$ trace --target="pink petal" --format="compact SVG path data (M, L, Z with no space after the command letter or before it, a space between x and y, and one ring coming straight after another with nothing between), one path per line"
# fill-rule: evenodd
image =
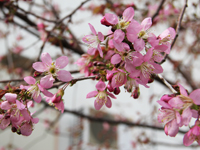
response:
M110 97L116 99L116 98L112 93L108 92L106 92Z
M192 113L190 108L186 108L188 109L183 110L183 112L181 116L182 118L182 124L186 126L188 126L188 124L189 124L192 117Z
M107 102L104 104L109 108L113 107L112 106L112 102L110 98L108 96L107 98Z
M134 42L134 49L139 52L144 49L145 43L143 40L144 39L139 38L141 39L136 39Z
M95 40L96 35L87 35L83 37L82 40L84 42L88 44L90 44L94 43L96 39Z
M150 44L154 47L154 46L159 45L159 41L156 36L152 33L149 33L151 34L147 34L149 35L148 39L147 39Z
M184 136L183 141L183 143L185 146L189 146L195 141L196 137L197 136L192 136L191 131L188 131Z
M11 103L15 103L15 101L17 98L17 94L10 93L6 93L5 96L6 100Z
M122 52L124 48L122 44L123 43L118 43L114 40L112 40L113 42L114 47L119 51Z
M93 92L89 92L86 97L87 98L95 97L98 93L97 91L91 91Z
M20 111L21 110L25 109L25 105L19 101L17 99L16 101L17 107Z
M196 105L200 105L200 89L196 89L198 90L193 90L195 91L191 92L189 96L193 101Z
M11 108L11 106L9 102L7 101L3 101L5 102L2 102L0 106L1 106L1 109L6 110L12 109Z
M35 124L37 124L39 122L39 118L32 118L31 121Z
M162 100L158 100L157 102L163 107L166 108L171 109L172 108L169 104Z
M127 32L127 34L132 34L137 35L137 33L138 33L143 29L139 22L135 21L137 20L132 19L130 24L129 25L126 30Z
M37 96L39 97L34 96L33 98L35 102L40 103L42 99L41 95Z
M91 30L94 35L97 35L96 31L93 26L89 23L88 23Z
M26 109L24 109L19 112L23 115L25 121L26 120L28 123L31 119L31 117L29 113Z
M20 130L22 135L29 136L32 132L32 126L30 124L26 123L25 124L21 126Z
M98 38L102 43L104 40L104 35L100 32L98 32Z
M174 38L176 34L176 30L175 32L174 28L169 27L169 28L162 32L162 33L158 36L162 39L168 36L169 35L170 35L170 39L174 39Z
M180 89L180 93L183 95L188 97L187 91L185 89L181 84L178 84L178 85Z
M36 81L35 78L31 77L32 76L28 76L23 79L27 82L26 83L33 85L34 85Z
M68 57L66 56L62 56L58 58L57 57L55 64L56 68L62 69L63 68L66 66L67 66L68 62Z
M2 120L3 115L0 115L0 119L1 121L0 125L0 129L4 130L10 123L10 118L7 119L3 118Z
M112 56L111 59L111 63L113 64L117 64L121 62L121 60L122 60L120 55L118 54L116 54Z
M113 50L109 50L106 54L106 57L105 55L104 59L109 60L115 52Z
M182 101L179 97L175 97L173 98L170 100L169 100L168 104L169 102L169 106L170 104L173 108L180 109L181 109L184 103Z
M124 40L125 34L121 29L117 29L119 30L115 30L114 35L114 40L118 43L120 43Z
M96 99L94 103L94 106L96 110L100 110L104 103L102 100L100 100Z
M126 32L128 33L125 35L127 35L127 39L131 42L133 43L136 39L137 40L138 37L137 32L133 33Z
M62 81L64 82L68 82L72 80L72 76L71 76L70 72L69 72L65 70L61 70L57 72L57 78Z
M60 103L54 103L56 108L62 112L63 114L64 110L64 105L63 101L58 102Z
M96 85L96 88L101 91L104 91L106 87L106 84L104 82L100 80Z
M153 53L152 49L149 49L146 54L143 58L144 62L146 62L150 60L153 54Z
M43 72L47 71L48 68L45 66L43 62L37 62L33 63L32 67L37 71L39 72Z
M96 50L96 48L89 48L87 52L88 54L93 55L95 54Z
M167 50L168 48L168 46L164 45L156 45L154 48L156 51L163 52Z
M42 77L40 81L40 85L44 88L48 88L47 89L52 87L53 86L53 82L56 80L50 75L49 75Z
M141 24L142 26L144 31L148 30L151 26L152 25L152 21L151 17L147 17L149 18L145 18L142 22Z
M126 9L125 10L123 13L123 20L126 22L131 21L133 19L134 15L134 9L131 7L129 7Z
M178 132L179 128L179 127L175 119L171 121L165 125L167 128L167 135L172 136L170 137L175 137Z
M118 17L114 14L107 13L106 12L105 17L107 21L108 22L113 25L117 24L118 22Z
M31 107L33 105L33 101L29 101L27 104L27 108Z
M97 49L98 50L101 57L103 58L103 54L102 49L99 43Z
M49 66L51 66L52 62L52 59L50 55L48 54L50 53L42 53L41 58L42 62L46 65Z

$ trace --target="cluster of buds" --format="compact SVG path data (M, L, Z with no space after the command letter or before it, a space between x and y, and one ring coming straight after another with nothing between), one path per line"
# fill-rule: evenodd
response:
M176 94L168 95L163 95L162 98L157 102L162 106L160 110L160 112L158 116L158 121L165 124L164 130L166 134L172 137L175 137L179 130L179 127L186 126L188 126L192 118L197 118L195 125L185 134L183 141L184 145L187 146L191 145L196 139L199 144L200 144L200 130L199 115L200 95L200 89L195 90L189 94L188 93L184 88L182 85L178 84L177 92Z
M101 24L112 28L109 34L105 36L100 32L97 33L94 27L90 23L89 26L93 34L84 36L82 41L89 45L87 53L82 56L77 62L80 67L81 71L87 76L94 75L98 75L100 80L103 82L109 81L105 89L116 94L120 94L120 87L124 86L126 90L130 93L133 98L138 98L140 92L139 88L139 84L140 84L148 88L147 84L152 82L152 75L164 72L160 64L159 64L164 58L166 54L169 54L171 46L171 42L175 36L175 30L171 27L167 29L162 33L158 37L149 31L152 24L151 18L146 18L140 23L133 19L134 15L134 10L131 6L123 12L122 18L120 18L114 14L106 13L101 20Z

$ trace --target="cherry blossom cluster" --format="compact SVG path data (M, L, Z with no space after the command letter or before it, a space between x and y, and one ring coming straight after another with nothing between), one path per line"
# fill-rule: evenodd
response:
M109 97L115 98L111 91L116 95L120 93L120 87L123 85L127 92L129 92L133 98L138 98L139 94L140 94L139 85L140 84L146 87L150 87L146 84L153 82L153 74L158 74L164 71L159 63L164 59L165 55L170 53L171 43L175 36L175 30L171 27L167 29L162 33L158 36L149 31L152 24L151 18L146 18L140 23L133 19L134 15L134 10L132 7L128 7L123 13L122 18L121 18L114 14L106 13L101 20L101 24L111 28L111 29L108 35L104 35L100 32L97 32L91 24L88 24L93 34L84 36L82 40L89 45L87 53L83 55L77 62L77 64L80 68L81 72L85 74L85 76L98 75L99 77L99 81L96 86L97 90L98 91L87 94L87 98L94 96L97 97L94 104L96 109L99 110L105 103L107 107L111 107L112 104ZM106 85L105 81L108 81L108 84Z
M185 146L189 146L190 145L195 141L197 141L200 146L200 126L199 115L200 95L200 89L195 90L189 94L188 93L184 88L182 85L178 84L178 89L176 94L168 95L163 95L159 101L157 102L162 106L160 110L160 112L158 116L158 121L165 124L164 130L166 135L168 135L172 137L175 137L179 130L179 127L185 126L189 126L189 124L192 118L196 118L196 121L194 126L190 128L190 129L185 135L183 139L183 142Z
M3 131L6 128L10 125L11 125L11 129L12 131L23 135L28 136L32 133L33 127L33 125L38 123L39 119L37 118L33 118L31 113L28 108L33 104L33 102L26 99L21 95L21 93L18 95L14 93L6 93L5 96L5 100L2 101L1 99L0 104L0 127Z
M53 63L52 59L48 53L42 53L41 58L42 62L37 62L33 63L32 67L36 70L34 75L37 76L42 75L41 79L37 81L34 77L30 76L25 77L24 80L28 85L20 85L18 89L10 87L2 92L4 93L0 95L1 97L5 96L5 100L0 99L0 129L4 129L9 126L12 126L12 131L22 135L29 136L32 132L34 124L38 123L39 119L37 118L33 118L29 108L33 103L33 99L36 103L40 103L42 99L41 92L44 94L44 97L48 103L63 113L64 111L64 105L62 97L64 94L64 90L69 83L68 83L72 78L71 74L67 71L62 69L68 64L68 60L67 56L62 56L58 58ZM52 87L55 80L58 80L64 82L68 82L55 94L53 94L47 90Z

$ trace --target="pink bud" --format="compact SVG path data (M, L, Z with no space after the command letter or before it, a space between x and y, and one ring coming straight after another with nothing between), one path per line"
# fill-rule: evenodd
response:
M106 19L104 15L103 18L101 20L101 24L107 26L112 26L112 24L110 24Z
M110 92L113 92L114 91L113 87L109 84L108 83L107 88Z
M118 87L114 89L114 94L117 95L121 92L120 91L119 87Z

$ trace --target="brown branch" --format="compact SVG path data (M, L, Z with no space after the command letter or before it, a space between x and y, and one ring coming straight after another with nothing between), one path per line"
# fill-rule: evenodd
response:
M75 9L68 15L63 18L56 23L58 24L62 23L65 19L69 17L69 19L70 21L68 22L71 22L71 18L74 13L86 3L91 0L87 0L83 2Z
M86 115L80 112L74 110L64 109L64 113L69 113L82 118L87 119L90 121L99 122L103 123L106 122L111 125L119 125L121 124L126 125L130 127L135 127L146 128L156 130L164 131L164 128L162 127L155 126L143 124L136 123L126 120L114 120L103 118L94 117L89 115ZM40 102L43 103L46 107L50 107L54 109L54 107L49 105L44 101ZM179 129L179 133L184 134L187 132L180 130Z
M161 0L161 1L155 13L152 17L152 22L153 22L156 16L159 15L159 11L161 10L163 5L165 1L166 0Z
M181 12L178 19L178 23L176 27L176 34L174 40L172 41L171 48L171 50L174 45L178 36L180 29L182 20L187 6L187 1L189 0L185 0L185 3Z

